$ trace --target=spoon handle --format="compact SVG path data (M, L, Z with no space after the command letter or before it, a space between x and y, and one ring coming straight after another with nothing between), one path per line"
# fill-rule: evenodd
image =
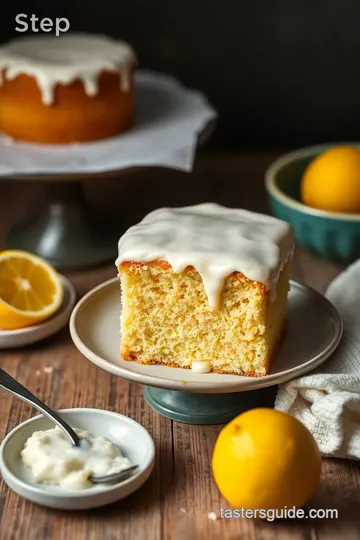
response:
M30 404L57 425L65 431L74 446L80 446L80 439L74 431L65 421L46 405L42 402L28 390L3 370L0 367L0 386L11 393Z

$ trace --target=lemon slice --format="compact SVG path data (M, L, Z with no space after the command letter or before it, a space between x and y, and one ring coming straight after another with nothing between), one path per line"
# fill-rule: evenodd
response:
M63 286L60 278L55 269L44 260L28 252L17 250L0 251L0 329L13 330L31 326L47 319L59 309L63 299Z

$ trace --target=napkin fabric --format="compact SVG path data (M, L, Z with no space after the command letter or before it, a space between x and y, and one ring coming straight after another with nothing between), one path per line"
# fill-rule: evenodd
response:
M360 459L360 260L352 265L332 282L328 288L326 296L337 309L344 322L344 332L343 337L338 348L328 360L310 374L280 385L275 404L275 409L289 413L299 419L312 433L323 455L341 458Z

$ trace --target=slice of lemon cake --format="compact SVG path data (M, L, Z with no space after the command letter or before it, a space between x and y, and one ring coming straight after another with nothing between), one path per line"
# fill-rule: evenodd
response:
M288 224L273 217L238 209L232 209L210 203L180 208L164 208L151 212L138 224L130 228L119 240L119 252L116 264L119 271L122 295L121 334L121 353L123 358L147 364L161 364L173 367L191 368L199 372L229 373L250 376L262 376L267 374L285 324L291 264L294 243L292 229Z

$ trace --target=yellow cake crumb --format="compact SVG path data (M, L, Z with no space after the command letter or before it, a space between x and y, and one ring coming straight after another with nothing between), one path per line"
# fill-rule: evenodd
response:
M275 298L270 298L270 294L262 283L249 280L242 273L234 272L225 279L218 309L210 309L202 278L194 267L189 267L177 274L165 260L142 263L128 261L118 266L122 295L121 334L121 353L124 359L147 364L162 364L173 367L191 368L193 362L209 362L211 372L225 373L259 377L268 374L273 356L285 326L291 264L290 259L282 269L277 284Z

